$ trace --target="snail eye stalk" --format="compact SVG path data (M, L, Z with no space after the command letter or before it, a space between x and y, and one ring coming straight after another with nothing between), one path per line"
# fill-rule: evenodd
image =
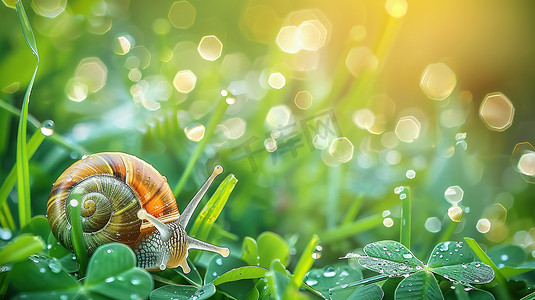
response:
M223 172L222 166L216 165L212 173L187 206L179 217L178 220L178 224L184 228L186 227L196 208L207 191L210 186L213 182L216 177Z

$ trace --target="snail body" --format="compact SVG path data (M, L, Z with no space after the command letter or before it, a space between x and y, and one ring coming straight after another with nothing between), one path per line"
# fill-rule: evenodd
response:
M109 152L90 155L73 164L62 173L53 186L47 206L47 215L53 235L67 249L73 250L70 231L71 227L68 216L73 193L81 194L82 225L83 235L89 256L101 245L112 242L121 242L131 247L136 255L138 265L152 272L181 266L185 273L190 272L186 260L190 248L216 252L225 257L229 255L229 250L200 241L188 236L185 229L196 207L217 175L223 171L219 165L184 210L183 214L179 214L175 199L166 179L151 165L134 156L122 153Z

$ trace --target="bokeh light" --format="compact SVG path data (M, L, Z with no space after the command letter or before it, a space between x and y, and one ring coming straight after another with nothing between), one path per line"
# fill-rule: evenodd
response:
M170 8L168 15L169 20L174 27L182 29L186 29L193 25L195 20L196 14L196 10L189 2L185 1L179 1L173 3Z
M188 93L192 91L195 87L197 79L197 78L194 73L190 70L184 70L177 72L177 73L174 78L173 83L173 84L177 91L181 92L182 93Z
M49 18L55 18L65 10L67 2L67 0L32 0L32 6L33 10L39 15Z
M513 165L517 171L521 174L525 181L532 183L535 183L535 149L530 142L523 142L515 145L513 150L512 157Z
M427 218L424 224L425 229L430 232L432 233L436 233L441 231L442 225L441 221L436 217L429 217L431 218Z
M480 219L479 219L476 225L476 229L481 233L486 233L490 231L491 227L491 223L488 219L484 218Z
M419 137L421 128L421 125L417 118L413 116L407 116L399 119L395 129L395 133L400 140L407 143L411 143L415 141Z
M455 73L444 63L434 63L436 64L431 64L426 67L422 75L420 82L420 87L427 97L434 100L443 100L447 98L453 91L456 86L457 81Z
M201 40L199 44L197 49L202 58L209 61L215 61L221 56L223 45L218 38L214 35L210 35L208 36L204 36Z
M462 208L456 205L452 205L448 210L448 216L453 222L457 222L457 223L462 221L463 212Z
M350 73L355 77L359 77L366 71L375 71L378 65L378 60L377 58L368 47L361 46L361 47L352 48L347 55L345 64Z
M383 225L388 228L392 227L394 224L394 222L392 218L388 217L383 220Z
M120 35L116 37L112 46L114 52L120 55L124 55L128 53L129 53L130 50L134 43L134 42L133 38L129 35Z
M192 141L197 142L201 141L204 137L205 133L205 126L199 123L195 123L186 127L184 130L184 132L187 138Z
M404 16L407 12L408 4L406 0L387 0L385 4L385 8L388 14L393 17L396 18L400 18Z
M268 82L271 87L275 89L280 89L285 86L286 80L284 76L281 73L277 72L275 73L271 73L269 77Z
M303 48L298 41L298 37L299 31L298 27L294 26L287 26L282 28L281 28L276 38L276 42L280 49L284 52L292 54L299 52Z
M458 186L450 186L445 190L444 195L445 199L450 203L452 204L456 204L462 201L464 196L464 192L462 188Z
M305 110L311 107L313 100L313 98L309 91L304 90L297 92L297 93L294 99L294 102L297 107L303 110Z
M307 20L299 25L298 28L297 41L301 48L305 50L314 51L321 49L325 45L327 37L327 30L321 22L317 20Z
M512 125L515 110L513 105L511 102L504 94L498 92L496 93L487 94L481 104L479 112L481 118L489 129L496 131L504 131Z
M358 127L362 129L366 129L366 130L370 128L374 125L375 121L375 116L373 112L369 109L360 109L356 111L355 111L353 115L353 121L356 125Z
M270 109L267 115L266 120L271 126L276 127L281 127L286 125L289 123L291 115L291 111L289 107L285 105L277 105L279 106L275 106Z
M353 158L354 148L353 144L345 137L340 137L333 140L330 146L329 151L330 155L337 161L340 162L345 163L349 161Z

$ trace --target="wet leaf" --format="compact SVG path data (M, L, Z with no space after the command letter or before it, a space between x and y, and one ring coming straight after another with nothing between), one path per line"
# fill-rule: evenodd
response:
M381 241L365 245L364 250L367 256L358 257L358 263L362 266L368 269L384 274L396 276L413 273L423 269L423 264L412 252L399 242L391 241Z
M91 291L114 299L135 298L146 298L153 288L153 281L151 275L144 269L137 267L134 253L129 247L123 244L115 243L110 243L99 247L94 253L89 262L84 288Z
M395 294L395 299L433 299L435 300L444 299L442 293L434 276L432 273L425 271L421 271L402 280L396 289Z
M14 265L11 275L12 284L21 293L16 297L20 298L45 299L57 299L64 295L69 299L73 298L81 291L81 287L78 281L64 271L61 266L58 260L54 258L50 258L43 256L33 255L29 258Z
M520 247L516 245L498 245L500 246L493 247L486 252L489 257L500 269L507 266L511 267L515 267L523 263L526 257L525 251Z
M454 282L458 282L466 286L470 286L473 284L482 284L491 282L494 278L494 273L491 267L483 263L479 262L471 262L463 264L450 266L445 266L432 269L432 273L433 272L440 275L445 278Z
M384 293L381 288L378 284L369 284L367 285L362 285L357 287L353 292L353 293L346 298L348 300L356 300L361 299L376 300L380 300L384 297Z
M459 242L448 241L437 244L431 253L428 263L428 267L432 268L444 266L456 265L474 261L474 256L472 250L463 242Z
M212 283L215 285L223 284L223 283L240 280L247 279L252 279L264 277L267 270L263 268L255 266L246 266L244 267L236 268L229 271L225 273L216 279Z
M193 286L177 285L167 285L154 290L150 294L150 300L164 300L170 299L185 300L189 300L193 299L200 300L208 299L215 294L216 290L215 286L212 284L208 284L198 288Z
M204 281L206 283L214 282L213 281L232 269L236 269L248 265L243 260L230 256L226 258L223 258L219 256L213 256L208 265L205 276Z
M345 265L330 266L320 269L311 269L306 275L304 281L308 286L324 295L325 297L329 297L329 289L351 283L362 279L362 272L358 269L354 269L345 264ZM349 293L356 288L352 288Z

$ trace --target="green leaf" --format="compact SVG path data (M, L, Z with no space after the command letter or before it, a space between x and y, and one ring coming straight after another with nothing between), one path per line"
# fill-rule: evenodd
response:
M258 253L258 249L256 241L253 238L249 237L245 237L242 244L242 251L243 253L241 259L248 263L246 264L253 265L257 265L259 264Z
M374 300L379 300L383 299L384 293L380 286L377 284L373 283L373 284L362 285L357 287L353 292L353 293L346 298L348 300L357 300L361 299Z
M385 281L382 286L382 289L384 293L384 298L382 299L388 300L392 300L394 299L395 291L400 282L405 278L401 277L392 277Z
M206 240L209 234L213 224L220 214L237 182L238 181L234 175L230 173L219 186L216 191L201 211L194 223L189 235L198 239Z
M506 280L504 276L502 275L500 271L494 263L481 248L474 239L466 237L464 239L466 242L470 247L476 256L484 263L490 266L493 270L494 271L496 280L504 287L506 286Z
M169 299L186 300L201 300L208 299L215 294L216 290L215 286L212 284L208 284L198 288L193 286L177 285L167 285L154 290L150 294L150 300L165 300Z
M136 267L136 262L134 253L129 247L123 244L115 243L111 243L100 246L94 253L89 262L85 284L86 289L99 294L115 299L134 298L146 298L153 288L153 280L149 273L144 269Z
M473 289L466 292L470 300L495 300L495 297L489 292L484 290L478 289ZM456 293L457 288L445 294L445 299L448 300L458 300L458 296L457 298Z
M257 242L259 257L259 265L267 269L270 268L272 262L277 259L285 266L289 263L289 247L285 240L278 235L272 232L264 232L258 237Z
M80 284L72 277L61 268L61 264L54 258L49 258L42 256L32 255L29 259L15 264L11 273L11 278L13 286L22 293L18 295L19 298L46 299L57 299L64 295L69 299L74 298L81 290Z
M431 269L431 271L442 276L443 277L454 282L458 282L463 285L467 286L471 286L473 284L483 284L491 282L494 278L494 273L491 267L481 262L471 262L469 263L449 266L445 266Z
M274 260L271 266L270 271L266 273L266 278L268 282L267 283L272 295L274 296L276 300L284 299L284 295L287 287L290 283L290 279L286 270L279 260Z
M240 280L247 279L252 279L264 277L265 273L269 270L259 267L255 266L244 266L246 267L241 267L233 269L225 273L216 279L212 283L215 285L223 284L223 283Z
M20 234L25 233L30 233L36 236L37 236L41 237L43 241L47 241L51 232L48 220L45 216L40 215L32 218L30 222L20 231Z
M457 242L448 241L437 244L433 250L428 262L428 267L432 268L444 266L457 265L473 261L474 257L473 253L470 248L466 246L463 242Z
M424 271L420 271L402 280L396 289L395 294L395 299L433 299L435 300L444 299L441 291L435 278L432 273Z
M507 266L511 267L515 267L523 263L526 257L526 252L519 246L510 244L508 245L501 245L490 248L487 252L487 254L489 257L497 266L500 269Z
M206 270L204 281L206 283L210 283L230 270L239 268L248 265L243 260L230 256L226 258L222 258L222 257L214 255L210 261Z
M401 276L419 271L424 267L422 262L408 249L400 243L395 241L380 241L366 245L363 250L367 256L362 256L358 258L358 263L362 266L366 268L383 274L397 276Z
M362 272L358 269L354 269L346 264L341 265L330 266L320 269L311 269L306 275L304 281L308 286L324 295L325 297L329 297L329 289L338 286L342 286L362 279ZM350 295L355 288L339 293ZM338 290L337 292L334 294L338 294Z
M40 237L36 236L26 235L20 235L11 243L7 245L0 249L0 266L3 265L23 260L29 256L38 252L43 249L44 249L45 245L43 241Z

